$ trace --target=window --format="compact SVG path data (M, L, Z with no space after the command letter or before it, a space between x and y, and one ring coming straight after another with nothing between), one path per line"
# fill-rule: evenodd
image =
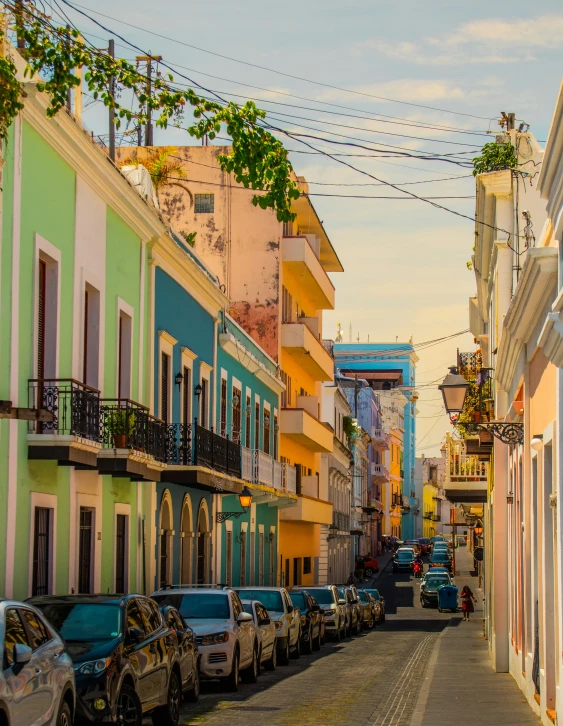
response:
M187 367L184 366L183 371L183 379L182 402L182 415L184 424L189 424L191 421L191 370Z
M283 222L283 235L284 237L288 236L292 236L293 232L293 223L291 222Z
M115 593L126 593L128 589L127 584L127 547L128 525L128 516L123 514L116 514L116 521L115 552Z
M19 644L29 646L26 632L20 616L16 609L7 609L5 617L5 632L4 651L8 665L12 665L14 661L13 654L14 645Z
M224 437L227 435L227 381L224 377L221 380L221 388L220 411L220 435Z
M27 626L28 633L31 640L30 644L33 650L37 649L49 641L51 638L44 625L38 616L30 610L25 609L20 611Z
M80 507L79 553L78 591L81 594L89 594L93 591L92 581L93 565L92 567L93 550L94 510L84 507Z
M233 592L231 595L232 604L234 619L236 620L243 610L242 604L237 594Z
M195 194L194 213L214 213L214 194Z
M99 350L100 340L100 292L90 285L86 285L84 296L83 342L83 383L96 388L98 387Z
M263 449L266 454L270 454L270 413L268 410L264 410L263 433Z
M232 435L233 441L240 442L241 424L241 416L242 394L241 390L233 386L232 393L233 408Z
M169 396L170 364L170 356L166 353L161 353L161 403L160 418L167 423L169 420Z
M246 586L246 532L242 531L240 533L240 586Z
M292 296L284 286L282 286L282 323L289 323L293 322L293 300Z
M303 574L311 574L311 557L304 557L303 560Z
M278 458L278 434L279 428L278 423L278 419L277 415L274 415L274 435L273 442L274 446L273 451L273 458L277 460Z
M59 280L59 263L41 249L39 253L37 276L37 299L36 304L37 326L37 353L36 357L37 369L37 377L41 379L47 379L55 377L57 372L57 340L58 318ZM53 255L58 253L53 249Z
M260 449L260 405L259 401L255 401L255 434L254 449Z
M153 633L160 628L162 623L160 613L158 607L148 599L137 600L143 617L144 617L145 625L145 630L147 634Z
M145 627L143 619L137 602L133 601L128 604L127 609L127 630L131 631L134 627L144 633Z
M208 427L207 405L208 405L208 379L202 378L201 385L202 389L200 399L201 397L201 425L204 429Z
M46 270L47 266L45 261L40 259L39 264L37 317L37 377L42 380L45 376L45 340L46 318Z
M131 398L131 373L132 351L132 318L121 310L119 316L119 336L118 359L118 398Z
M282 391L281 398L281 404L282 408L286 408L291 407L292 403L292 379L282 369L281 374L281 378L286 387L285 391Z
M226 534L226 585L231 587L232 583L232 531L227 531Z
M250 395L246 395L246 401L245 414L246 420L245 443L246 447L251 448L251 399Z
M33 568L32 579L32 596L50 594L51 541L51 509L42 507L36 507L34 514Z

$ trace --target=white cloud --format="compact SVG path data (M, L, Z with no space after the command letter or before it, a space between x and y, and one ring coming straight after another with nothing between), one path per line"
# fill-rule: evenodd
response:
M514 20L496 19L487 19L464 23L449 33L438 36L423 38L419 43L405 42L394 43L378 38L356 44L352 49L352 54L361 54L366 50L374 50L394 59L422 65L497 64L509 64L538 60L533 52L563 47L563 15L543 15L535 18Z

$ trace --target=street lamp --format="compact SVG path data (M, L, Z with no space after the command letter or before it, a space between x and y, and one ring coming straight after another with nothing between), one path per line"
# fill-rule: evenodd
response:
M450 417L456 414L460 414L463 409L469 384L462 375L460 375L456 366L451 366L441 385L437 387L442 393L445 408Z
M203 391L201 384L197 384L195 387L194 392L196 396L199 400L199 398L202 393L202 389Z
M175 377L175 383L178 387L180 389L184 378L182 373L180 372L178 372Z
M240 397L235 392L232 397L232 405L234 409L237 409L239 405L240 401Z
M231 518L237 519L247 512L251 505L252 499L252 494L246 485L239 495L239 500L242 508L240 511L232 512L218 512L216 515L216 523L222 523Z

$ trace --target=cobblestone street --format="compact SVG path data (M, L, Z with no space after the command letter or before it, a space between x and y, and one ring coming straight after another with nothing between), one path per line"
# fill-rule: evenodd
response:
M295 726L299 725L334 726L344 723L354 726L404 726L437 723L442 702L444 719L453 699L464 701L459 689L464 673L464 650L460 649L458 658L455 652L456 635L470 633L462 630L461 614L441 613L434 609L422 609L419 603L419 582L405 575L394 575L386 568L376 585L386 600L387 620L373 631L337 644L329 643L318 653L292 661L288 667L278 667L274 673L263 672L256 685L242 685L236 695L221 691L219 684L209 683L203 685L201 699L197 705L184 707L181 722L186 726L238 726ZM512 708L515 723L532 725L539 723L526 704L512 679L506 674L494 674L485 660L479 671L480 688L497 677L502 691L502 708ZM430 661L436 659L438 640L443 631L452 632L453 644L447 666L455 679L457 691L448 693L448 670L439 670L440 700L432 697L436 690L428 676ZM474 621L467 625L481 646L481 603L478 603ZM469 573L464 568L469 558L463 550L459 552L458 586L469 580ZM440 663L446 659L443 644L440 648ZM432 709L432 718L425 717L427 709ZM470 584L475 589L475 579Z

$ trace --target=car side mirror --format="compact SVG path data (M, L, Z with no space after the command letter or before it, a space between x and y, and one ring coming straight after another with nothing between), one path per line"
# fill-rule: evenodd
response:
M238 617L237 619L237 623L240 624L250 622L254 621L253 620L253 618L251 614L245 612L241 612Z
M287 612L291 614L294 611L294 607L291 605L287 605Z
M263 617L265 618L260 618L258 621L258 625L261 626L270 625L271 623L271 619L268 617Z
M128 631L127 637L129 644L136 644L140 642L144 637L144 632L140 629L135 627L131 627Z
M22 666L26 664L31 660L32 654L32 649L28 646L20 643L16 643L13 648L13 660L15 665Z

